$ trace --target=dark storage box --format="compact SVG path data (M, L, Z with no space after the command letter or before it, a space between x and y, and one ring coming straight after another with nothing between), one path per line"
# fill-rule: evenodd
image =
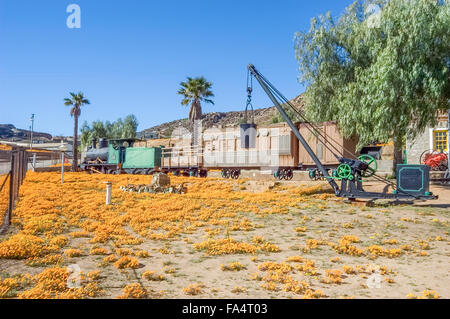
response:
M429 195L429 177L430 167L426 165L415 165L397 164L397 188L400 193L402 191L412 195Z
M255 148L256 146L256 125L254 124L246 123L240 125L240 126L241 148L246 149L251 148Z

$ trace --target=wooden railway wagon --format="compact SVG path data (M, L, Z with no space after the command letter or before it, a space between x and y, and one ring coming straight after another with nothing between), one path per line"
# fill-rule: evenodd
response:
M289 128L285 123L264 126L260 126L256 128L255 143L253 148L242 148L241 133L240 127L230 127L219 129L218 128L207 130L203 136L204 154L204 166L210 168L233 168L237 167L250 169L252 168L273 167L293 167L297 165L298 161L298 145L295 141L293 134Z
M283 122L276 124L257 126L253 148L243 148L240 127L211 128L204 131L197 147L192 146L192 139L190 133L170 139L170 144L169 148L163 148L161 165L163 170L177 174L206 176L207 170L216 169L221 170L224 177L238 178L241 170L250 169L272 170L275 177L288 179L292 178L294 170L311 169L316 166L287 124ZM335 123L331 122L327 122L316 125L327 139L333 140L338 149L335 154L341 156L350 156L347 151L354 153L358 139L346 139L341 136ZM298 123L298 126L302 134L326 167L333 168L337 167L339 163L332 153L320 143L320 139L309 131L305 124Z
M242 148L240 127L211 128L204 131L196 146L191 145L191 136L187 134L176 138L171 138L171 147L163 149L162 156L162 169L178 173L183 172L192 175L206 176L206 171L212 169L220 169L225 177L239 177L241 169L270 169L274 170L283 169L293 170L298 168L298 143L286 122L270 125L256 127L255 148Z
M352 154L356 154L356 147L358 140L356 137L348 139L344 138L340 133L336 123L332 122L323 122L315 126L325 138L326 142L327 140L337 148L334 152L338 156L351 158ZM300 132L324 166L328 168L336 168L340 163L329 149L328 149L320 142L325 139L311 132L308 124L300 123L298 126ZM298 150L299 154L298 160L301 166L306 169L315 167L316 165L312 159L298 140L299 146Z

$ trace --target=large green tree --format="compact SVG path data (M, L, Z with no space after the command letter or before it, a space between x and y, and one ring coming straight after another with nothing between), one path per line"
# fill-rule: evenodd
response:
M64 105L71 106L70 114L74 119L74 123L73 146L73 152L72 171L77 171L78 163L78 119L81 113L81 107L84 105L90 104L90 101L84 97L84 95L81 91L77 94L70 92L71 98L64 98Z
M215 104L210 98L215 96L211 91L212 83L207 81L204 77L197 77L195 78L187 77L187 81L180 83L181 88L179 89L178 94L182 95L183 99L181 102L182 105L186 105L191 104L189 115L189 119L192 123L196 120L200 120L202 116L201 101L212 104Z
M449 108L450 88L450 10L449 0L370 0L353 2L338 19L334 19L330 13L312 19L309 31L296 33L295 40L296 56L299 62L300 78L307 87L305 94L308 115L315 121L336 120L342 133L347 137L357 134L360 138L359 146L376 140L382 142L393 139L395 148L394 168L401 158L402 142L406 136L413 139L430 125L436 125L436 111Z

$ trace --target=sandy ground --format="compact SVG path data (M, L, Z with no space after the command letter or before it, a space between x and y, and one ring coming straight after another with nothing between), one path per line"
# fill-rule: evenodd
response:
M291 209L285 214L255 215L249 214L241 215L258 227L248 231L232 231L234 239L250 242L254 236L261 236L279 247L279 252L260 252L254 256L250 254L239 254L208 256L205 252L194 249L193 243L205 241L205 231L199 231L166 241L147 240L137 248L149 251L151 256L147 258L139 258L141 265L139 269L119 271L110 265L98 267L104 257L87 255L68 259L67 264L78 264L84 272L101 270L102 286L106 291L104 298L114 298L121 294L123 286L131 282L140 282L156 298L300 298L299 294L283 291L281 283L273 291L263 288L258 280L266 274L257 267L265 262L286 263L287 257L298 256L314 261L317 273L312 275L294 271L290 274L297 280L306 282L315 290L321 290L327 298L406 298L407 294L421 295L424 290L434 290L443 298L450 298L450 250L448 238L450 215L450 187L432 186L431 191L440 196L438 200L395 205L380 200L370 207L360 203L349 204L332 196L324 200L315 199L318 205ZM411 246L399 256L392 258L381 256L374 258L367 256L351 256L347 254L340 254L326 244L304 250L307 239L337 242L344 235L358 236L360 242L354 245L363 249L375 244L387 249L399 248L403 245ZM0 270L1 274L38 273L44 268L26 266L23 261L0 259ZM342 271L344 265L363 270L355 274L342 274L342 283L325 283L326 270L338 269ZM248 181L244 192L256 192L267 191L274 184ZM147 281L140 276L146 270L153 270L166 277L161 281ZM194 283L201 283L203 287L200 294L188 297L182 289ZM85 238L72 238L68 246L88 250L91 246ZM235 271L222 271L220 266L239 261L246 269ZM303 187L315 182L281 182L281 186L294 186ZM367 189L381 189L378 184L368 183ZM303 232L294 231L298 227L307 227ZM397 243L387 245L386 241L396 239ZM425 241L429 246L421 246L420 241ZM241 288L244 292L236 292L235 287ZM380 273L379 269L388 269ZM278 186L270 191L277 191ZM320 206L324 201L326 205Z

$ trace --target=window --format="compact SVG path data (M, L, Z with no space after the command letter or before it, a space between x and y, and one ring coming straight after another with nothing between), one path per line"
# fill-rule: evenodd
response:
M433 150L439 151L442 150L447 151L448 143L448 131L446 130L436 130L434 131L433 132Z
M280 135L279 138L279 155L290 155L291 150L290 147L291 140L290 139L290 135Z

